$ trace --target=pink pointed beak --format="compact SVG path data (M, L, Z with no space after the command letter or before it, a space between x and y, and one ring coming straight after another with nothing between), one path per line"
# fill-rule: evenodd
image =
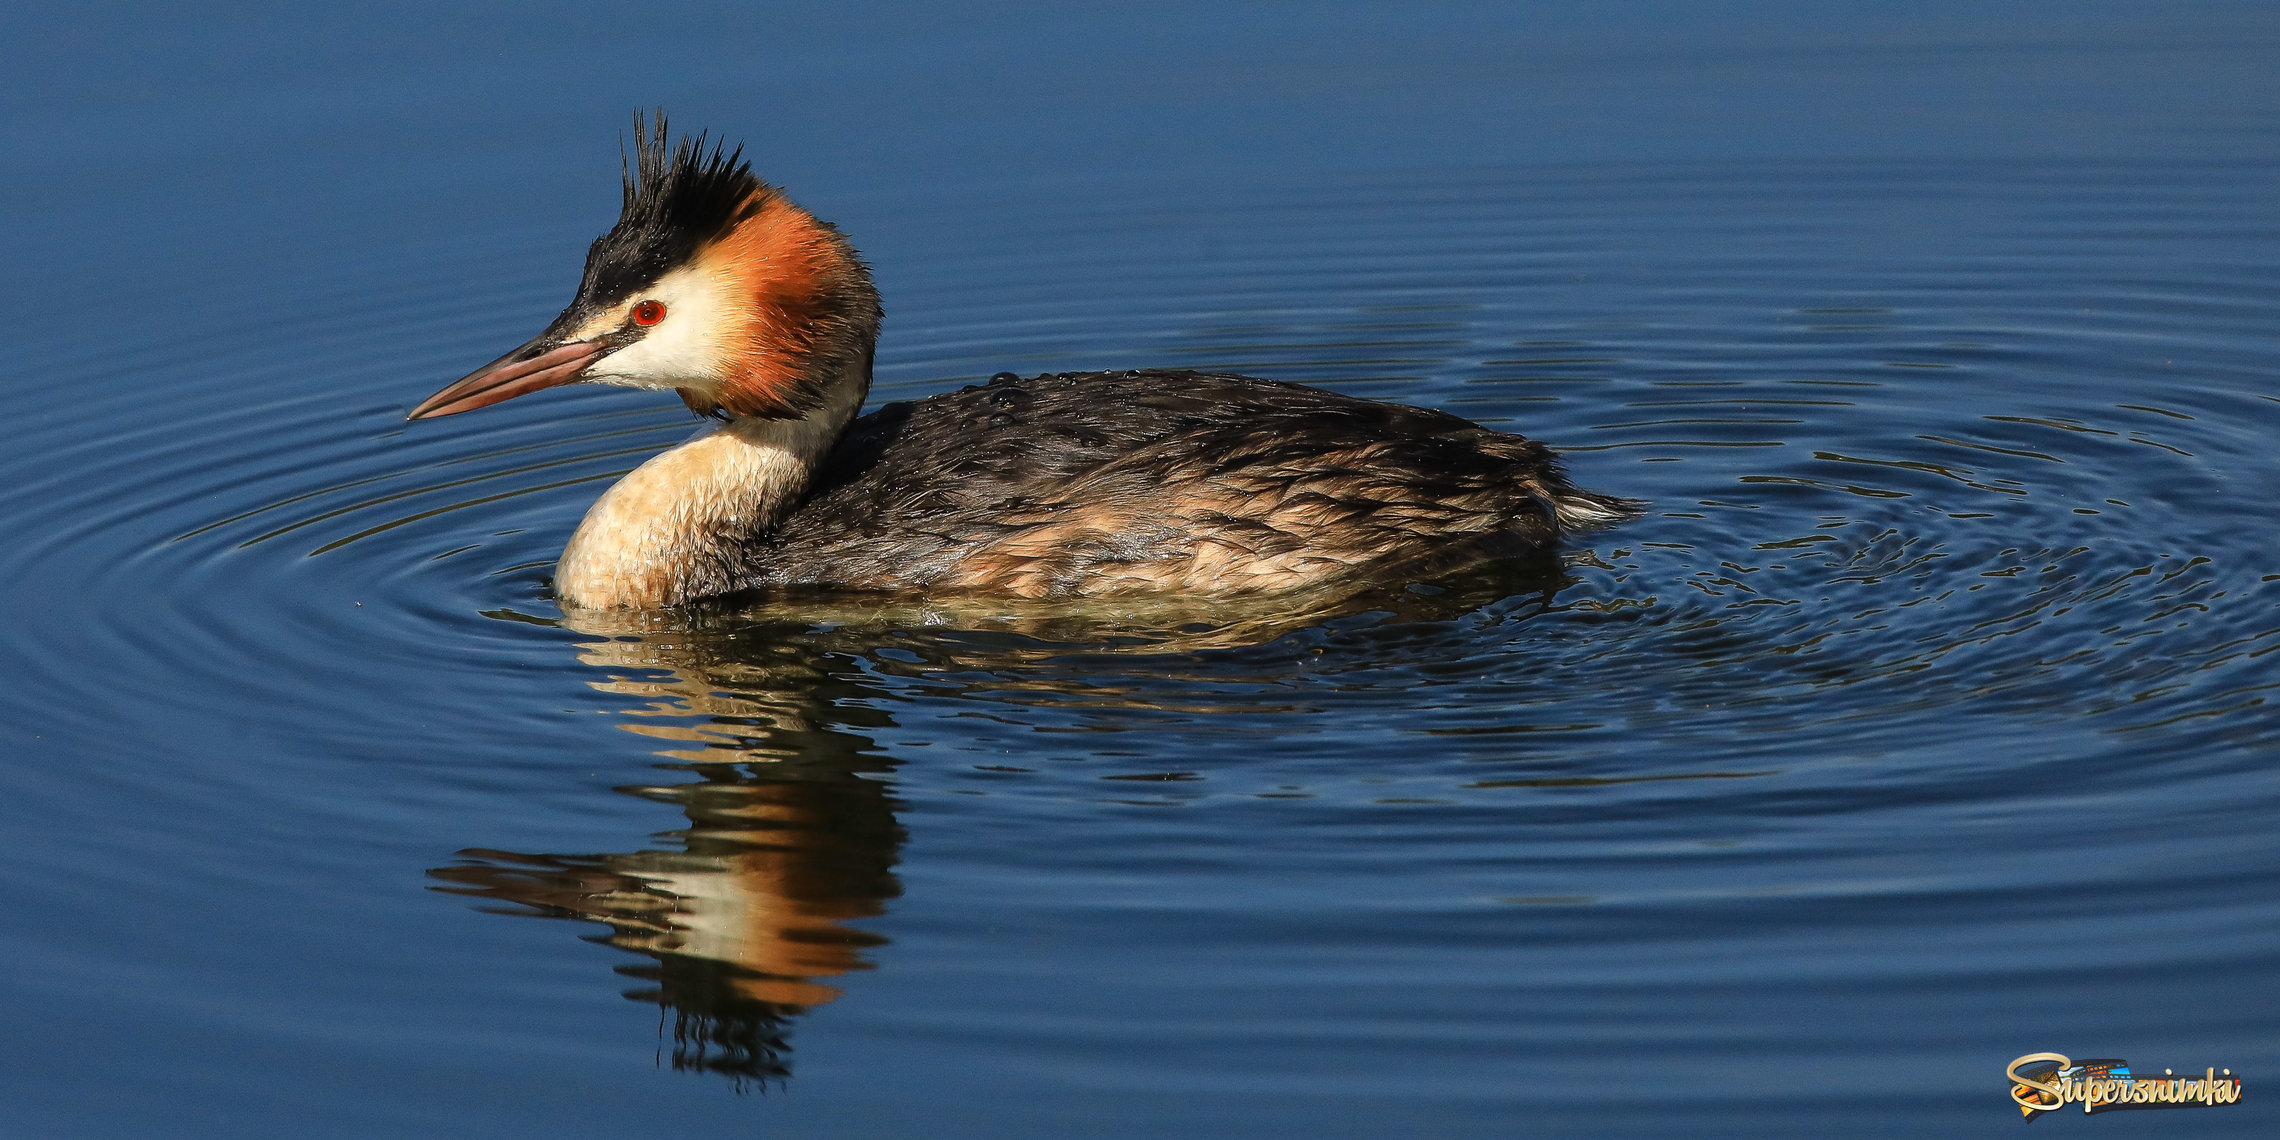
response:
M495 404L521 395L572 382L604 351L604 344L577 340L530 356L544 337L509 353L425 399L406 418L414 420L455 414Z

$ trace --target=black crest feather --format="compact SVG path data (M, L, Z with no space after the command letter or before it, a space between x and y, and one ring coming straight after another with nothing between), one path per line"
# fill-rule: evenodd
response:
M591 246L578 300L592 306L613 305L689 259L703 246L745 219L776 191L754 175L739 146L732 150L717 142L707 149L708 136L703 133L672 142L662 108L651 120L636 112L632 153L624 156L624 198L620 220Z

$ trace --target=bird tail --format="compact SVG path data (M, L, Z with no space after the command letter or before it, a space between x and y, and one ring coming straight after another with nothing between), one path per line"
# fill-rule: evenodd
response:
M1590 492L1575 486L1567 477L1564 468L1555 465L1544 475L1535 495L1551 513L1561 532L1573 534L1629 521L1643 515L1649 505L1647 501Z
M1571 487L1547 498L1554 516L1563 532L1572 533L1595 529L1634 519L1642 515L1649 505L1646 501L1592 493Z

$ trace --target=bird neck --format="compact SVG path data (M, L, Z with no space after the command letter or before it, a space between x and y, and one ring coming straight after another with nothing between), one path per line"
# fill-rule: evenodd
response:
M819 466L840 437L867 394L870 368L866 358L819 408L797 419L742 416L704 429L685 442L651 458L606 491L584 517L558 562L555 581L558 600L576 609L657 608L735 590L743 575L747 540L776 526L798 506Z

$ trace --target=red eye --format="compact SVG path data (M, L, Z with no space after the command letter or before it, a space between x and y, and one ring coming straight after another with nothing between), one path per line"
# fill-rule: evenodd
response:
M632 309L632 318L637 325L651 326L660 322L665 317L665 306L660 302L653 300L643 300Z

